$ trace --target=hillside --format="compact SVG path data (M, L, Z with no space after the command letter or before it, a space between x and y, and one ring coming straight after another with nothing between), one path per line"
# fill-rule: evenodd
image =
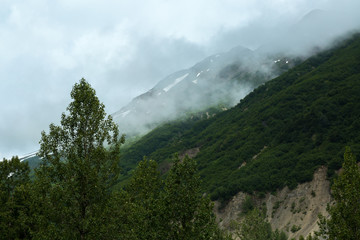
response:
M277 76L297 64L301 60L296 58L286 58L280 54L270 54L263 52L253 51L243 47L238 46L226 52L210 56L199 62L190 68L181 70L169 75L160 81L151 89L133 99L129 104L112 114L114 119L119 125L120 131L130 137L141 135L148 132L163 123L169 121L173 121L184 117L190 113L202 111L207 108L221 104L227 107L232 107L242 98L259 85Z
M333 48L310 58L279 77L260 86L243 99L236 107L205 120L170 124L157 128L123 152L122 161L125 167L142 159L132 153L141 153L158 161L164 170L170 165L171 156L177 151L180 155L193 150L203 181L204 190L211 194L212 199L227 200L239 192L257 193L261 197L265 192L274 191L287 186L292 190L299 183L310 181L315 170L323 165L328 166L328 177L333 176L335 170L340 167L344 146L349 145L357 155L360 150L359 130L360 126L360 53L360 36L358 34ZM153 147L149 148L150 142Z

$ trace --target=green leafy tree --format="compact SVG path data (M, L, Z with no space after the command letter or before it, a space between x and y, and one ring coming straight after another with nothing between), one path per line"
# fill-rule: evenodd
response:
M275 240L287 240L288 238L285 232L283 231L279 231L277 228L272 234L272 238L270 239Z
M350 148L347 146L344 156L344 161L342 166L343 170L339 175L337 179L335 179L332 188L332 192L335 202L332 206L328 205L328 210L330 217L329 219L323 216L319 216L319 225L320 229L319 234L323 239L334 240L356 240L360 239L360 169L356 162L355 156L351 152Z
M266 214L264 209L254 208L252 210L247 212L245 216L241 222L235 221L231 223L232 232L237 239L246 240L288 240L287 236L284 232L277 229L273 232L270 223L266 219L265 214Z
M237 225L235 228L235 235L242 240L267 240L272 239L272 232L271 228L270 223L265 220L265 217L263 212L257 208L254 208L254 209L247 213L247 214L244 219L241 223L237 223Z
M306 239L307 240L319 240L319 238L315 233L314 235L310 234L309 234Z
M252 199L248 194L245 198L245 199L242 205L242 212L243 214L247 214L249 212L254 209L254 204Z
M192 239L197 240L204 239L222 239L222 235L216 223L214 214L212 213L213 205L208 197L202 196L200 185L200 180L197 174L196 161L186 156L182 161L176 156L173 165L168 174L165 181L164 194L164 204L165 214L163 219L163 223L166 227L167 231L167 237L163 239Z
M43 159L43 163L37 171L34 184L35 193L34 198L35 206L38 213L35 219L36 227L33 232L36 239L102 239L107 227L111 229L109 217L104 215L106 209L111 208L112 198L111 188L117 180L119 173L119 152L120 146L124 141L124 136L120 137L117 125L112 120L111 116L106 117L104 106L96 96L95 90L82 78L73 88L71 94L72 101L67 108L67 113L62 114L60 126L50 125L49 133L42 132L39 155ZM107 239L111 237L108 232Z
M163 213L164 209L162 205L162 199L161 199L163 187L163 182L160 175L156 161L145 159L139 163L126 189L129 196L129 202L132 208L132 221L133 228L136 233L136 239L142 239L146 240L155 239L164 239L164 233L167 231L163 223Z
M3 159L0 163L0 231L2 239L30 239L28 216L30 212L28 199L29 191L29 182L30 184L29 174L30 170L28 164L20 161L18 157L14 157L10 160Z
M139 226L135 224L142 224L137 220L139 219L137 206L131 202L131 199L129 195L126 191L121 190L119 191L113 192L113 195L108 206L104 210L104 215L107 219L106 225L103 225L100 230L99 239L122 239L135 240L139 239L139 234L138 230Z
M195 162L187 157L182 161L176 157L175 162L173 166L168 173L164 182L162 179L156 162L145 158L138 165L126 189L127 199L124 206L129 214L120 221L125 221L131 226L131 230L125 233L126 239L155 239L159 240L178 239L186 240L189 239L225 239L226 237L218 227L215 221L215 217L212 211L213 206L208 198L202 196L200 189L200 180L198 176Z

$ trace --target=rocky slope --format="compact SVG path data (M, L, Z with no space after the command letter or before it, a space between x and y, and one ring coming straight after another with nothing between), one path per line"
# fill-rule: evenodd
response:
M259 207L265 205L267 210L267 219L270 223L273 229L278 229L286 232L289 238L297 238L301 235L305 236L318 230L317 222L319 214L327 215L326 208L327 204L331 201L330 188L330 183L327 179L327 169L324 167L320 167L315 173L312 181L298 185L295 189L291 190L287 187L277 191L272 194L268 193L264 198L260 199L252 196L252 201ZM241 215L243 211L245 201L248 194L240 192L230 200L226 206L219 210L219 202L216 203L215 210L217 216L221 227L228 228L233 220L241 220Z

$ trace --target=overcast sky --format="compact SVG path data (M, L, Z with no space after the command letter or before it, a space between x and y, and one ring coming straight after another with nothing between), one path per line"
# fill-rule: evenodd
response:
M51 122L58 124L61 114L69 103L72 86L83 77L87 79L95 89L100 100L104 103L109 114L118 110L138 95L150 89L160 80L167 75L181 69L187 68L209 55L228 50L238 44L254 49L260 46L280 30L290 28L312 9L320 9L346 16L353 16L355 20L359 20L360 0L184 0L180 1L172 0L12 0L0 0L0 158L21 155L37 150L41 130L47 130Z

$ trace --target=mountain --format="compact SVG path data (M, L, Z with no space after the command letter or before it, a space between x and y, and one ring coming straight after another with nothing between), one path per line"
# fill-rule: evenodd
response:
M289 59L261 54L243 47L236 47L225 53L213 55L196 64L190 68L176 72L166 77L147 92L133 99L129 104L113 114L113 118L119 125L120 131L131 136L137 135L145 133L164 122L174 120L195 112L201 111L207 108L220 105L222 108L234 106L242 98L259 85L271 79L290 68L297 62L292 59Z
M209 57L189 68L174 73L166 77L147 92L135 98L126 106L111 115L119 125L121 131L129 136L137 136L142 135L164 122L171 121L220 104L220 108L232 107L256 87L281 74L311 55L328 47L334 39L344 34L358 25L348 17L331 12L316 9L309 12L295 24L288 28L281 30L265 41L264 45L254 51L240 46L234 48L227 52L214 55Z
M330 184L343 160L344 146L350 146L359 159L360 147L360 34L356 34L346 40L339 42L332 48L318 53L306 60L290 58L278 53L269 54L264 48L254 51L240 47L235 48L226 53L210 56L192 67L172 74L161 81L149 91L134 99L130 104L113 114L114 119L120 124L121 131L133 136L146 133L135 141L122 148L121 164L123 173L117 187L122 187L144 155L156 160L162 173L166 174L172 164L172 156L177 153L182 158L187 155L196 160L202 180L202 187L216 204L217 215L221 218L220 225L228 228L234 219L243 212L246 199L251 199L256 207L266 206L266 212L272 226L288 232L291 237L298 237L302 234L306 235L316 227L317 213L326 214L326 204L331 201ZM41 159L31 154L21 159L36 166ZM315 11L306 16L305 21L321 18L322 12ZM295 39L301 36L301 32L286 39ZM299 23L299 29L307 24Z
M31 153L24 156L19 157L20 161L22 161L27 162L31 170L32 170L39 166L42 160L42 159L37 156L37 151L32 153Z
M332 49L321 52L276 78L261 85L240 101L238 105L207 119L179 121L158 127L123 151L122 160L125 171L124 175L131 173L131 166L142 159L139 154L145 155L159 162L160 168L166 171L171 165L171 157L176 151L180 155L189 154L197 160L205 191L210 194L213 200L218 199L225 202L240 191L260 195L288 186L292 190L297 184L311 181L315 170L322 166L328 166L328 177L332 177L335 171L340 168L345 145L350 146L357 155L360 151L360 110L360 35L356 34L347 41L339 43Z
M113 119L119 126L120 132L128 136L126 144L132 143L141 136L160 125L170 121L182 120L193 116L195 120L204 114L208 117L233 106L256 87L286 71L302 61L300 58L287 58L280 54L259 53L243 47L238 46L225 53L210 56L188 69L178 71L166 77L147 92L133 99L129 104L112 114ZM31 168L37 167L41 161L34 153L20 159L28 162Z

